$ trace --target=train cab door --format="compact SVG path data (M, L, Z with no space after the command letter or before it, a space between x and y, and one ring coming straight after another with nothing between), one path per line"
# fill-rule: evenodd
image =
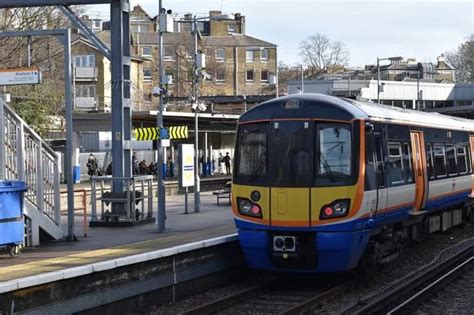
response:
M271 210L270 217L272 226L304 227L310 227L310 188L314 179L312 176L313 172L313 153L314 123L309 120L280 120L272 122L272 133L270 145L271 147L272 157L270 165L272 186L270 189L270 206Z
M424 207L426 202L428 190L427 174L426 159L426 154L424 140L424 135L422 131L411 131L411 139L413 162L414 174L416 187L415 198L415 202L413 208L412 214L418 214Z
M388 197L388 191L386 181L385 171L383 142L383 130L380 128L376 128L373 133L373 140L375 156L375 161L377 188L376 214L378 217L382 216L387 207Z

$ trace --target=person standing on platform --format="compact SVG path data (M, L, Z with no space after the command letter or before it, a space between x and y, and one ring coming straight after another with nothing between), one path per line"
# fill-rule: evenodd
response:
M132 171L133 175L137 175L139 172L138 161L136 155L136 154L137 153L133 152L132 157Z
M225 157L223 157L223 161L225 165L226 171L226 175L230 175L230 165L231 159L229 155L229 152L227 152Z
M97 160L93 154L91 153L87 162L88 174L88 175L92 177L97 175L98 165Z

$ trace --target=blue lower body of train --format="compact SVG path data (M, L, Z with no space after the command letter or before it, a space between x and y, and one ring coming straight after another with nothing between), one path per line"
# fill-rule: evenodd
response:
M411 207L404 207L390 212L374 219L365 218L343 223L309 228L296 228L269 226L252 223L235 218L241 247L247 264L251 268L264 270L286 272L308 272L317 273L340 272L351 270L357 266L367 247L370 237L378 233L381 227L399 223L409 218ZM467 200L469 193L460 194L428 202L425 209L429 212L460 205ZM275 252L273 246L274 236L291 236L297 239L296 251L292 253Z

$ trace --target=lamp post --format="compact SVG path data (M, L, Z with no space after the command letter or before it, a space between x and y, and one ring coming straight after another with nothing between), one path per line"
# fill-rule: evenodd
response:
M381 58L377 57L377 101L380 105L380 69L379 62L384 60L397 61L403 60L403 57L399 56L395 57L391 57Z
M300 65L301 71L301 93L304 93L304 75L303 64Z
M195 105L195 165L194 208L194 212L200 212L200 189L199 166L199 150L198 146L199 142L198 135L198 114L199 110L205 110L205 107L198 104L198 89L199 81L201 74L202 64L205 58L203 54L198 54L198 21L207 19L220 20L228 20L234 18L230 15L226 14L221 14L221 15L201 17L193 16L192 25L192 30L194 42L194 70L193 87L192 91L193 95L193 101Z

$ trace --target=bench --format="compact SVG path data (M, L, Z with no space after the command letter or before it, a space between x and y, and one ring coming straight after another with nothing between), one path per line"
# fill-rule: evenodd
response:
M228 199L230 205L231 203L231 183L229 182L227 183L226 183L224 188L220 190L216 191L213 192L213 195L216 195L217 201L217 205L220 205L220 199Z

